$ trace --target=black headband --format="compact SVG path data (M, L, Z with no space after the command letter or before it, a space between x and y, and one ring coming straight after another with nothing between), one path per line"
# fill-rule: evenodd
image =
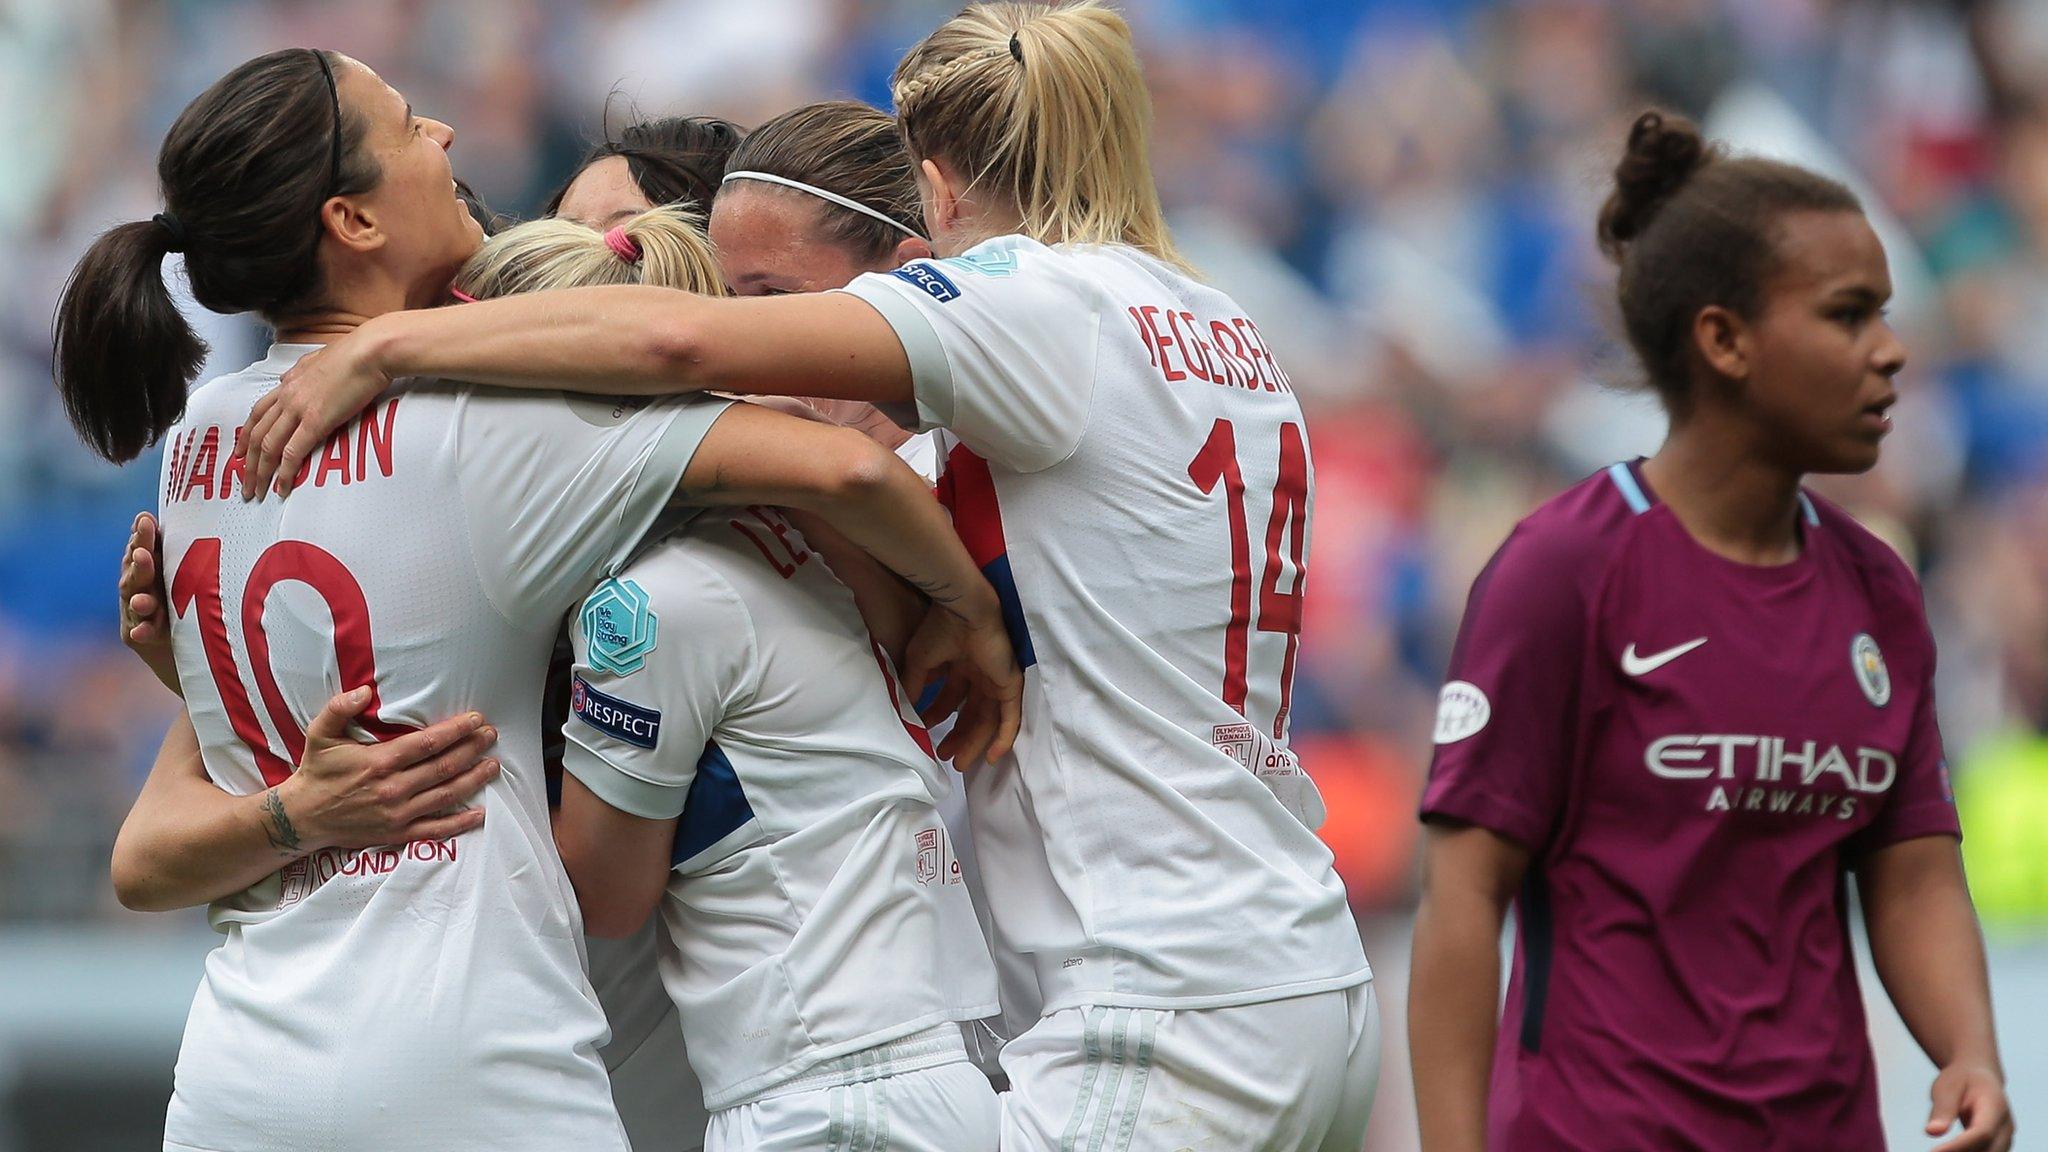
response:
M331 138L329 179L322 199L335 194L339 187L343 140L342 110L339 102L338 89L331 65L325 52L317 49L309 49L317 61L329 90L333 109L333 128Z

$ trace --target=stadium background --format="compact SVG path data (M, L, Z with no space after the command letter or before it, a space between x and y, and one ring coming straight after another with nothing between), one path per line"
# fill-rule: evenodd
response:
M1655 405L1609 388L1629 375L1608 334L1606 277L1589 226L1629 113L1651 98L1704 117L1713 132L1850 177L1879 210L1901 292L1892 314L1914 354L1883 465L1871 477L1820 485L1916 559L1941 647L1940 697L2018 1113L2025 1127L2048 1123L2048 872L2048 245L2048 3L2030 0L1127 0L1157 103L1156 169L1185 248L1265 324L1308 409L1321 492L1293 738L1331 801L1328 827L1379 969L1390 1041L1374 1150L1414 1146L1400 1024L1417 842L1412 808L1427 760L1433 698L1469 580L1515 519L1581 474L1658 443ZM143 917L118 908L105 875L112 837L170 716L170 699L117 644L112 582L128 518L153 502L156 457L119 470L90 458L70 433L50 383L48 324L63 276L99 229L155 212L155 147L180 106L233 63L281 45L329 45L372 63L422 111L457 126L456 169L498 210L528 213L562 177L605 113L712 113L749 125L804 99L847 93L883 103L894 58L955 6L928 0L351 0L0 0L0 905L0 1151L153 1147L183 1014L210 938L198 913ZM1874 988L1873 1020L1894 1147L1919 1147L1929 1069ZM216 372L253 359L265 336L245 319L207 318Z

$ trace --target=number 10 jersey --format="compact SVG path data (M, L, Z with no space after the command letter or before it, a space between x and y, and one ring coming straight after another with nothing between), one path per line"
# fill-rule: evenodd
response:
M579 911L551 839L540 752L543 682L559 621L661 514L723 402L663 401L637 408L614 401L426 382L402 383L314 453L290 498L245 502L233 449L252 405L307 348L277 345L262 363L199 388L165 443L161 515L175 657L208 772L227 791L250 794L283 781L303 754L304 727L333 693L368 683L377 691L358 734L381 739L475 708L497 727L503 772L475 801L487 810L482 828L446 841L314 853L210 911L225 940L210 957L187 1024L166 1126L166 1148L227 1152L290 1152L409 1147L460 1150L626 1148L596 1049L605 1021L583 972Z
M1314 835L1322 804L1286 743L1310 530L1312 474L1300 406L1253 324L1229 297L1128 246L1045 245L1013 235L986 242L962 256L859 277L845 290L876 307L896 331L910 360L920 423L946 429L940 493L972 555L1000 593L1026 679L1024 720L1014 757L968 776L969 814L999 946L1029 954L1049 1011L1085 1004L1179 1009L1249 1003L1360 984L1371 976L1329 852Z

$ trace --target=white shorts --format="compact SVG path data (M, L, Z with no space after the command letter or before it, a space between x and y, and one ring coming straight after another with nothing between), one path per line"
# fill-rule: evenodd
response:
M705 1147L710 1152L996 1152L1001 1105L986 1076L963 1057L953 1062L890 1076L773 1096L712 1113Z
M1380 1070L1380 1025L1373 985L1369 982L1351 988L1233 1007L1177 1010L1080 1007L1053 1012L1003 1050L1002 1060L1012 1086L1003 1099L1002 1152L1172 1152L1190 1148L1258 1152L1360 1152Z

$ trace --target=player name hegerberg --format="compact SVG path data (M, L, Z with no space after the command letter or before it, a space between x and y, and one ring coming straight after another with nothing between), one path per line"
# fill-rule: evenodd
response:
M1818 741L1788 742L1785 738L1759 735L1709 734L1665 736L1651 743L1645 750L1644 765L1658 777L1671 780L1744 779L1754 787L1716 785L1706 801L1706 811L1754 811L1798 815L1832 815L1844 821L1853 817L1859 795L1879 795L1889 790L1897 778L1897 758L1883 750L1858 747L1851 754L1838 745L1821 746ZM1837 776L1848 795L1810 789L1825 776ZM1787 768L1797 769L1796 782L1787 779Z

